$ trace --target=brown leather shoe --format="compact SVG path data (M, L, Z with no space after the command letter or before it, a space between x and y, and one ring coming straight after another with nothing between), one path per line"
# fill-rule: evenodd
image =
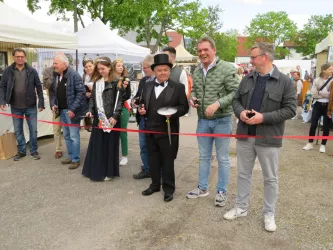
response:
M80 162L72 162L72 163L69 167L70 170L76 169L80 166Z
M65 165L73 163L71 162L73 161L69 158L63 160L62 159L61 164Z
M55 158L58 159L62 157L63 155L63 153L61 152L56 152L55 154Z

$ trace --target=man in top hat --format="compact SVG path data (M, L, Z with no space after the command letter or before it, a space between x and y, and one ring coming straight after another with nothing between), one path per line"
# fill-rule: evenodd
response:
M169 79L170 71L172 65L169 61L168 55L164 54L159 54L154 56L154 64L150 65L154 72L155 78L153 82L148 83L144 86L141 104L139 111L140 115L145 116L145 129L150 131L161 132L163 134L147 134L146 138L148 154L148 160L152 181L150 187L142 192L143 196L147 196L160 191L161 181L161 173L162 175L162 187L165 194L164 201L168 202L172 200L175 189L174 161L177 155L179 144L179 135L171 135L171 143L169 142L168 129L166 118L169 117L171 133L179 133L179 117L183 116L187 113L189 108L185 91L185 86L179 82L175 82ZM174 108L178 111L173 114L164 116L159 114L158 110L164 107L170 107Z

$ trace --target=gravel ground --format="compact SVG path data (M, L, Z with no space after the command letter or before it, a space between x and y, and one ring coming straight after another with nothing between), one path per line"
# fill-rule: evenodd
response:
M39 140L41 160L36 162L27 157L20 162L0 161L0 249L71 249L231 249L333 249L333 170L332 157L319 153L319 146L308 152L301 150L307 141L301 140L285 140L281 150L279 175L280 195L277 205L276 221L278 228L276 232L270 234L264 230L262 214L263 198L263 180L260 167L257 162L253 176L253 187L248 216L234 221L226 221L222 218L223 214L233 207L236 190L236 166L235 139L231 143L231 172L227 206L220 208L214 207L213 203L217 178L217 162L213 159L210 183L210 195L204 198L187 200L185 194L197 186L198 164L198 153L196 137L181 137L181 146L176 164L176 182L177 186L174 200L169 203L163 202L163 193L157 193L145 198L140 194L151 182L147 179L138 181L133 179L132 175L138 172L140 164L138 138L137 134L131 133L129 137L130 144L129 164L121 168L121 177L110 182L92 183L81 175L82 168L72 171L61 165L59 161L54 159L54 146L52 138ZM302 124L300 120L289 120L286 126L286 135L307 135L310 124ZM182 132L195 132L196 116L193 112L190 117L181 118ZM84 157L90 134L82 130L82 160ZM333 153L333 143L328 141L327 152ZM135 124L130 124L130 128L135 128Z

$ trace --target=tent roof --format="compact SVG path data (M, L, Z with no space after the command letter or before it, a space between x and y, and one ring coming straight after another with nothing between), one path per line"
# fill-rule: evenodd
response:
M330 46L333 46L333 32L330 32L327 37L320 42L321 43L316 44L315 53L316 54L317 54L325 50L328 50L326 49Z
M175 49L176 49L176 61L191 61L196 60L197 57L192 55L186 50L182 44L178 45Z
M143 58L149 54L150 54L150 49L142 47L136 44L130 42L111 31L98 17L95 21L85 28L77 32L76 34L78 38L79 48L78 47L79 53L107 53L114 54L118 56L126 55Z
M52 25L40 22L31 17L24 14L1 2L0 3L0 41L5 42L11 43L24 44L28 45L32 47L50 47L54 48L77 49L77 40L74 34L65 33L53 28Z

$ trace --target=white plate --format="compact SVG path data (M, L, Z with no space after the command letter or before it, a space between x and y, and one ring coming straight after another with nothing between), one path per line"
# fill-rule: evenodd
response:
M175 114L177 111L177 109L172 107L165 107L161 108L157 110L158 114L163 115L163 116Z

